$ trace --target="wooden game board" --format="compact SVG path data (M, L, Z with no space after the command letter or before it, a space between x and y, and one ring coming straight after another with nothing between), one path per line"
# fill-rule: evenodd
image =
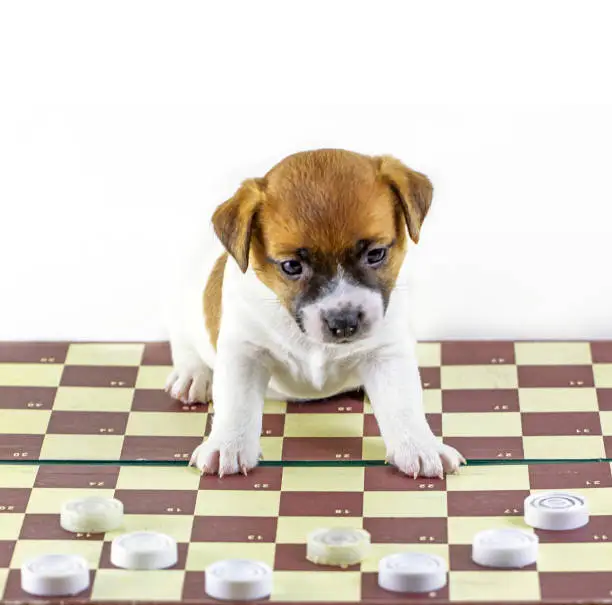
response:
M7 343L0 346L0 459L186 460L210 427L211 411L207 405L186 406L169 398L162 390L171 362L168 344ZM434 431L470 459L596 459L612 456L612 343L471 342L420 343L418 350L427 412ZM267 402L261 446L266 460L383 460L384 449L373 414L362 394L357 393L318 403Z
M247 477L203 477L188 467L52 465L3 465L0 469L0 590L6 600L32 600L20 590L20 564L29 556L46 552L82 554L92 568L92 588L81 600L193 601L210 602L204 594L204 568L213 561L227 557L248 557L265 561L274 568L273 601L306 603L316 601L377 604L403 601L434 602L597 601L612 598L612 479L610 463L576 463L568 464L469 466L445 480L410 480L388 467L260 467ZM489 570L475 566L470 559L470 544L475 531L493 527L527 528L522 519L523 499L533 490L570 489L587 496L592 516L588 527L570 532L538 532L541 542L538 564L523 570ZM379 557L406 549L438 554L450 562L449 585L439 592L409 597L379 590L376 572ZM180 561L173 569L158 571L127 571L112 567L109 560L110 541L118 532L151 529L171 534L179 543ZM305 559L305 535L313 528L332 525L364 527L372 534L372 553L363 563L344 570L313 565ZM73 535L61 529L58 514L63 500L91 494L115 496L125 503L125 527L105 535Z

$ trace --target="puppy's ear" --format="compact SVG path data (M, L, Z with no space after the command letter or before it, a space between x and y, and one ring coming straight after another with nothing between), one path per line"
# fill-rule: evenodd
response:
M244 181L233 197L217 207L212 218L213 226L216 234L229 254L236 260L242 272L246 272L248 266L250 245L254 221L260 204L263 199L264 193L263 189L264 183L262 179L250 179Z
M428 177L421 173L411 170L398 160L390 156L376 157L379 175L390 187L400 202L400 206L406 222L409 234L414 243L418 243L421 226L430 208L433 195L433 187Z

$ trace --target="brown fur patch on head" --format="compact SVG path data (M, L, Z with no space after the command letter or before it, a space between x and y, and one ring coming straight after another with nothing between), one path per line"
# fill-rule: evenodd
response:
M233 198L218 208L213 219L217 233L229 252L245 272L249 262L259 277L277 296L287 308L292 309L296 300L304 291L306 280L290 280L279 268L279 261L308 257L318 270L332 277L340 266L350 263L366 248L377 244L390 247L386 262L375 270L362 271L368 286L375 285L387 296L393 288L406 252L407 241L406 226L413 242L418 242L421 226L431 203L432 186L426 176L409 169L396 159L388 156L372 157L344 150L329 149L297 153L282 160L261 179L246 181Z

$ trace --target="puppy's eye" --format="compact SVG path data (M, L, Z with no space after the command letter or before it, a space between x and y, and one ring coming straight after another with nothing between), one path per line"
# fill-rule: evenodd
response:
M302 274L303 268L302 263L296 260L289 260L281 263L280 265L283 272L287 275L291 277L296 277Z
M372 249L368 252L366 256L366 260L367 264L375 266L379 264L386 258L387 254L387 248L381 247Z

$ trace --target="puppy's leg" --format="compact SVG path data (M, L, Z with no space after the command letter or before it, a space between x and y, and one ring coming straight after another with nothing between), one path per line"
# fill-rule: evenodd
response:
M375 356L366 362L362 368L362 378L383 438L387 451L387 460L405 473L414 477L420 476L429 477L443 476L444 472L455 472L465 460L462 455L453 448L444 444L436 438L427 422L422 404L422 389L416 357L405 351L386 352L383 357Z
M262 424L264 398L270 375L260 352L245 347L244 343L227 343L219 343L217 358L215 362L215 378L213 384L214 414L210 436L193 453L190 464L196 466L204 473L217 473L221 476L241 472L245 474L256 466L261 456L260 439Z
M166 381L165 389L172 397L185 403L207 403L211 401L212 389L212 371L203 361L193 345L191 345L185 337L180 335L174 335L171 340L171 347L173 362L173 369Z

